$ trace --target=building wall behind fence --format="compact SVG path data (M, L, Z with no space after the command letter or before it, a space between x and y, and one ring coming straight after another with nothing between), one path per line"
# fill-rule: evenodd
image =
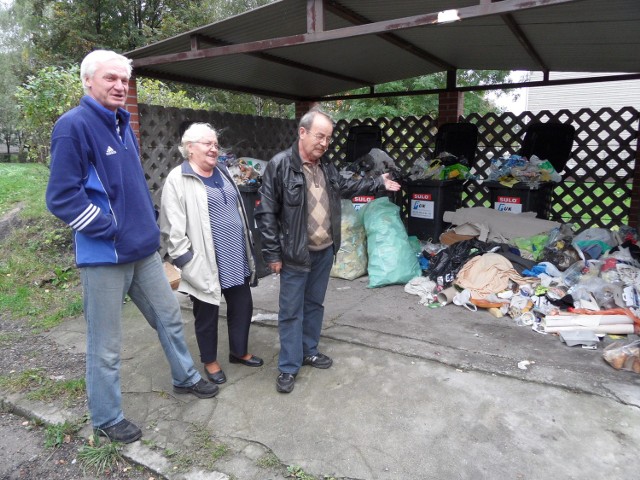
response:
M552 121L572 124L576 129L576 137L562 183L556 185L553 193L549 218L564 223L576 224L579 228L598 226L608 227L637 222L637 213L631 213L631 199L638 149L639 113L634 107L618 109L603 108L596 111L585 109L574 111L562 110L555 112L544 111L534 114L530 112L479 115L473 114L459 120L476 124L479 131L478 144L471 172L478 178L485 178L492 158L518 152L527 127L530 123ZM182 160L178 150L180 124L186 120L210 122L220 133L220 144L238 157L247 157L268 160L275 154L291 145L297 136L296 121L216 112L186 110L140 105L141 145L143 166L157 206L163 181L170 170ZM436 119L425 116L415 117L368 119L336 122L334 140L327 154L339 167L345 166L347 135L352 126L365 124L378 126L382 132L382 149L391 156L402 173L407 174L418 157L430 158L435 147ZM477 181L468 181L463 188L463 207L490 206L489 190ZM404 215L406 211L407 198L401 197Z

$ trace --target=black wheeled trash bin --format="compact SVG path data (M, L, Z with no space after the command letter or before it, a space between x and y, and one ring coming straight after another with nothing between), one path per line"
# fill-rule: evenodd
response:
M407 206L407 232L409 236L415 236L422 240L438 243L440 234L451 225L443 221L444 211L454 211L461 207L461 195L463 182L459 180L416 180L405 183Z
M539 123L535 122L529 125L525 132L521 148L518 155L529 159L534 155L543 160L548 160L558 173L562 173L571 154L575 133L575 129L572 125L555 122ZM549 219L551 212L555 183L551 182L541 183L536 187L532 187L522 182L517 183L510 188L503 185L498 182L492 181L484 184L489 188L492 208L499 211L514 213L536 212L536 218Z
M498 182L491 182L484 183L489 189L491 197L491 208L503 212L513 213L536 212L536 218L548 219L550 215L551 198L555 184L550 182L540 183L537 187L533 188L522 182L518 182L510 188L503 185Z
M461 162L464 157L470 167L476 156L478 129L475 124L467 123L445 123L439 127L435 140L435 148L434 153L435 157L444 152L449 153L457 157Z
M405 183L404 187L406 191L407 231L409 236L416 236L422 240L429 240L435 243L439 242L439 236L451 225L443 221L444 211L454 211L461 207L463 183L461 179L433 180L425 179L423 180L410 180ZM478 129L476 125L468 123L447 123L440 126L436 135L435 142L434 157L446 152L456 157L463 164L463 157L469 167L474 162L477 145Z
M541 159L549 161L558 173L562 172L571 154L575 133L575 129L572 125L555 122L549 122L545 123L533 123L527 128L519 154L519 155L529 158L534 155Z
M246 210L254 242L255 250L255 260L258 279L264 277L272 273L269 268L264 262L261 249L261 234L258 229L255 220L254 214L255 208L260 203L260 197L258 192L259 186L257 185L239 185L238 187Z
M382 149L382 131L378 126L372 125L358 125L350 127L347 136L345 162L355 162L375 148Z

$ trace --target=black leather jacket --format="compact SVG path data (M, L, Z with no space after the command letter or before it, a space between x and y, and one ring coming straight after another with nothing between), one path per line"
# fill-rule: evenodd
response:
M261 200L254 213L256 223L262 235L262 247L263 259L266 264L281 262L288 267L309 272L311 266L308 246L307 223L307 188L297 141L288 149L279 153L270 160L263 175L260 190ZM339 249L341 238L341 198L350 198L356 195L371 194L384 187L382 178L345 179L331 162L323 157L321 161L321 167L325 175L329 196L332 235L334 254Z

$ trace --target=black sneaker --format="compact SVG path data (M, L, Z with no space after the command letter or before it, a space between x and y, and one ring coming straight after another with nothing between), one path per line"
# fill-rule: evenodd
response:
M109 427L99 429L95 429L95 433L101 436L107 437L111 442L118 442L126 444L131 443L141 438L142 434L141 430L136 425L125 419L124 419L116 424Z
M281 393L290 393L294 388L296 374L280 373L278 377L277 376L276 387L277 391Z
M331 358L319 352L315 355L311 356L305 356L303 359L303 365L309 365L316 368L323 369L330 368L333 362Z
M180 394L192 394L199 398L211 398L217 395L219 391L219 387L217 385L208 382L201 378L196 384L190 386L184 387L180 387L174 386L173 389L174 392Z

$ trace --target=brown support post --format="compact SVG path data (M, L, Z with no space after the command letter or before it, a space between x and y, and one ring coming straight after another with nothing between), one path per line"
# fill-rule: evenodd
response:
M640 224L640 125L636 137L636 146L635 165L633 179L633 184L631 194L631 201L629 215L629 225L637 229Z
M139 115L137 93L137 89L135 77L131 76L129 83L129 89L128 94L125 105L125 109L131 114L130 123L131 127L140 142L140 130Z
M446 123L457 123L459 118L463 114L464 100L464 92L454 91L450 92L444 92L439 94L438 126Z
M296 101L295 104L295 116L296 120L300 120L303 115L316 106L317 106L317 102L305 101Z

